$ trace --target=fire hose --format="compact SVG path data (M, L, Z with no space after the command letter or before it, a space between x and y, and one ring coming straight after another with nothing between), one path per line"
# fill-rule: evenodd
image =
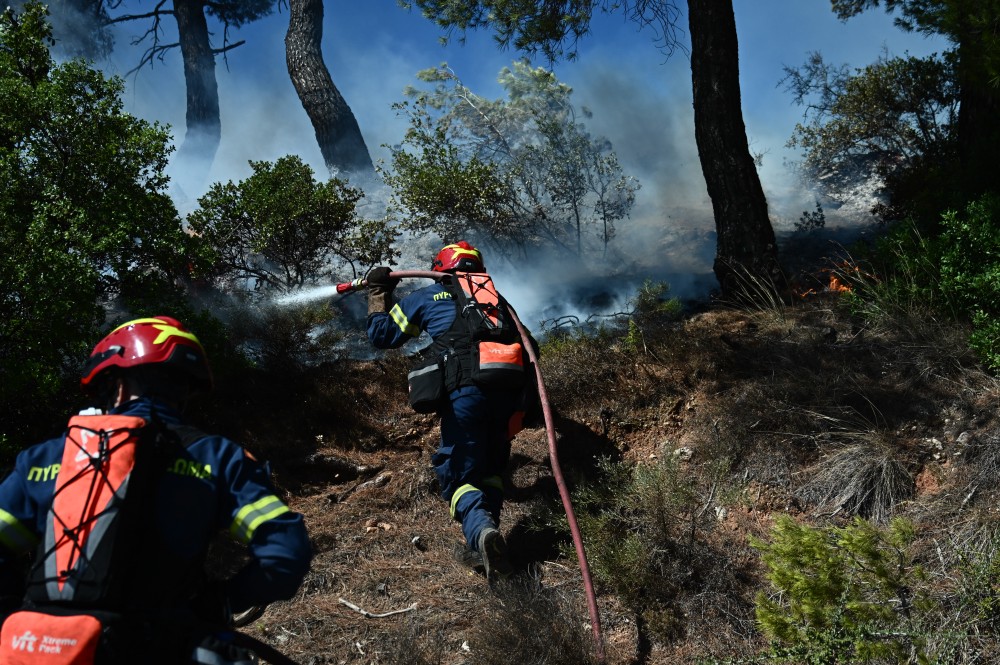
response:
M531 344L525 344L525 349L533 366L546 429L552 470L566 515L580 566L595 644L595 650L599 662L605 662L604 647L596 598L580 530L571 503L569 491L563 476L559 462L552 414L537 358ZM447 273L428 271L394 271L389 274L390 278L426 278L441 280ZM337 285L337 293L344 293L364 288L367 284L363 277ZM511 306L511 316L522 339L528 339L529 335Z

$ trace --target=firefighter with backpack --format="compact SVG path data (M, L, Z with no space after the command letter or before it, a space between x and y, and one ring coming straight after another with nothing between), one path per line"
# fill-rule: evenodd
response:
M136 319L117 327L96 345L82 373L81 384L97 406L72 417L64 434L20 452L12 473L0 484L0 595L6 602L0 634L0 662L104 665L249 662L248 656L231 642L228 614L294 596L310 565L311 550L302 515L292 512L276 495L267 466L253 459L240 445L224 437L205 433L185 423L180 410L190 397L211 387L212 377L204 351L197 337L171 316ZM249 560L231 579L207 583L205 565L209 544L224 529L246 548Z
M367 335L374 346L381 349L397 348L426 332L433 342L420 353L420 360L409 374L409 404L420 413L436 412L441 418L441 438L431 461L453 518L461 523L466 543L463 558L469 562L480 560L489 584L509 577L513 572L504 537L499 528L504 491L502 477L508 464L513 436L520 430L531 371L523 345L535 340L522 340L511 318L509 307L487 274L480 251L465 241L443 247L433 260L431 270L441 274L441 279L394 302L392 294L398 282L387 267L376 267L367 274L368 304Z

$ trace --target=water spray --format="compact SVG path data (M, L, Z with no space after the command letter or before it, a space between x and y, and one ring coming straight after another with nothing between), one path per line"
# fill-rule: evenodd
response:
M328 285L287 294L275 299L274 303L278 305L289 305L323 298L327 298L344 292L338 288L342 285Z
M596 598L580 530L571 503L569 491L564 479L558 459L554 423L538 360L532 344L523 344L535 370L538 393L542 408L546 430L552 470L566 514L583 579L584 587L595 643L595 652L600 663L605 662L604 646ZM440 280L449 274L433 271L391 271L388 277L397 279L414 278L425 278ZM336 293L346 293L365 288L367 284L364 278L358 278L348 282L336 285ZM510 312L517 329L523 340L531 338L512 307Z

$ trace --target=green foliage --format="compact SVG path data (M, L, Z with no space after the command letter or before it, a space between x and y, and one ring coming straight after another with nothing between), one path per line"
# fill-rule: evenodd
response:
M635 295L630 300L633 309L632 318L638 320L641 324L654 321L661 322L666 319L676 319L680 315L682 307L680 301L676 298L668 298L669 284L661 281L655 282L650 279L646 279Z
M943 231L940 240L942 248L940 269L941 289L961 310L971 313L974 329L971 344L993 370L1000 371L1000 195L988 195L968 204L964 211L947 211L942 218Z
M941 291L939 273L939 244L933 239L923 234L912 224L897 224L875 242L875 246L860 258L848 257L835 269L834 274L841 283L851 289L843 295L847 305L875 329L895 328L919 334L930 322L954 315Z
M826 219L821 203L817 199L815 210L811 212L809 211L803 211L802 215L799 220L795 224L795 229L796 233L814 233L820 231L825 227Z
M962 47L963 66L979 82L994 82L1000 78L1000 36L997 32L995 21L1000 12L1000 2L996 0L831 0L831 6L838 17L845 20L869 9L883 5L886 12L898 12L895 23L903 30L920 32L930 35L942 35L951 42Z
M229 312L229 342L237 347L247 359L260 369L277 374L293 373L324 362L337 360L343 351L337 346L344 334L327 326L333 316L328 303L321 303L282 307L266 306L236 307Z
M164 191L168 180L163 173L169 152L167 130L124 113L121 102L122 80L107 78L77 60L56 66L49 53L51 34L42 5L32 1L19 15L9 10L0 15L0 182L0 242L5 250L0 257L0 368L0 427L18 445L49 420L52 409L62 409L67 396L65 378L72 378L104 322L106 305L114 301L128 310L165 313L178 302L174 281L185 274L195 241L183 231L176 210Z
M697 569L704 565L695 536L705 512L702 508L704 489L695 475L688 473L675 455L649 464L618 463L605 459L600 462L597 476L576 491L573 499L595 581L619 597L632 609L642 616L647 631L660 642L668 642L682 630L683 623L678 604L683 589L704 572ZM726 460L718 460L719 472L726 466Z
M846 296L846 302L870 323L909 331L914 337L928 329L928 325L943 320L972 323L970 346L992 371L1000 371L1000 204L1000 195L986 195L969 203L961 210L950 210L941 214L939 234L924 235L913 223L896 225L879 240L862 268L861 262L848 261L838 271L838 278L852 289Z
M786 68L785 84L798 104L809 103L805 124L797 124L788 146L803 149L805 171L834 194L865 181L874 173L883 179L894 203L901 204L901 199L928 196L919 188L930 188L935 192L944 191L945 164L954 164L958 93L953 60L936 56L926 58L881 56L875 63L850 74L846 67L834 67L824 62L820 53L813 53L805 64L797 69Z
M408 149L393 152L393 173L382 173L385 180L393 189L398 202L409 214L405 225L419 232L431 231L447 243L456 242L470 233L491 234L488 245L509 254L522 245L528 233L527 218L519 216L517 208L509 205L518 198L513 184L497 164L482 160L475 156L464 159L459 148L450 141L443 127L437 127L432 130L410 132L407 138ZM410 109L409 104L397 108ZM414 117L422 111L414 110Z
M231 0L229 1L205 3L205 10L208 15L213 16L228 27L239 28L248 23L269 16L279 4L278 0Z
M274 162L250 162L253 174L239 183L215 184L199 201L200 206L188 218L191 229L202 237L211 253L209 275L229 285L246 284L254 291L287 290L327 276L349 263L357 274L358 264L363 269L394 256L391 245L397 234L383 221L366 221L358 217L355 207L364 194L338 179L318 183L311 168L295 156L285 156Z
M918 212L935 214L941 209L961 204L962 199L973 197L989 191L997 192L997 180L994 175L996 155L1000 146L1000 122L995 111L1000 99L997 85L1000 80L1000 40L996 23L1000 10L1000 0L833 0L832 7L842 20L882 5L887 12L897 12L895 23L902 29L942 37L953 46L944 56L951 70L949 76L959 101L961 121L956 124L954 134L958 148L946 164L937 158L926 159L924 169L908 169L915 179L904 178L902 199L916 198L919 205L907 207ZM937 206L926 204L927 199L939 199ZM916 92L926 94L917 83ZM888 214L899 214L890 206Z
M901 519L894 520L882 530L859 518L842 527L812 527L799 524L790 516L780 516L775 523L770 542L752 539L752 545L760 551L774 594L758 594L757 620L767 636L775 641L774 654L797 662L833 664L838 663L903 662L922 642L913 629L911 615L926 604L917 592L922 583L923 572L908 556L907 549L916 537L912 525Z
M942 561L942 574L937 578L946 582L931 591L940 599L922 621L928 634L928 661L936 663L963 662L989 662L996 651L1000 628L1000 589L997 584L1000 574L1000 543L995 524L987 524L971 535L950 533L944 549L951 555Z
M590 31L590 24L595 8L607 13L620 11L641 25L654 24L662 39L662 46L669 54L676 45L680 10L674 2L648 2L631 0L562 0L558 2L533 0L480 0L473 2L462 0L397 0L400 5L406 8L418 7L425 16L450 32L455 29L463 33L469 30L493 28L497 43L505 49L512 45L519 51L533 54L541 51L551 62L563 56L573 59L576 55L575 43Z
M646 331L654 333L662 331L664 324L679 319L683 307L677 298L666 298L670 286L664 282L657 282L647 279L630 300L632 311L628 319L627 328L623 341L626 348L633 352L646 349L645 337Z
M435 86L430 91L407 91L412 100L395 106L411 123L402 145L393 150L392 172L382 174L393 190L403 225L417 232L432 232L447 242L467 237L507 257L531 247L546 246L575 258L605 251L615 235L615 224L626 217L634 204L638 183L624 174L608 142L591 136L578 119L578 111L570 104L571 89L544 68L533 68L523 61L503 70L498 78L510 100L487 101L466 88L446 65L419 73L421 79Z

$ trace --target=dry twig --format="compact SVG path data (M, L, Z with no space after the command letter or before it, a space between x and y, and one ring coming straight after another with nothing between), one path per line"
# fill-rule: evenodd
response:
M338 598L339 602L368 618L383 618L394 615L408 612L416 610L417 605L415 603L409 607L403 609L395 610L383 613L372 613L350 602L343 598Z

